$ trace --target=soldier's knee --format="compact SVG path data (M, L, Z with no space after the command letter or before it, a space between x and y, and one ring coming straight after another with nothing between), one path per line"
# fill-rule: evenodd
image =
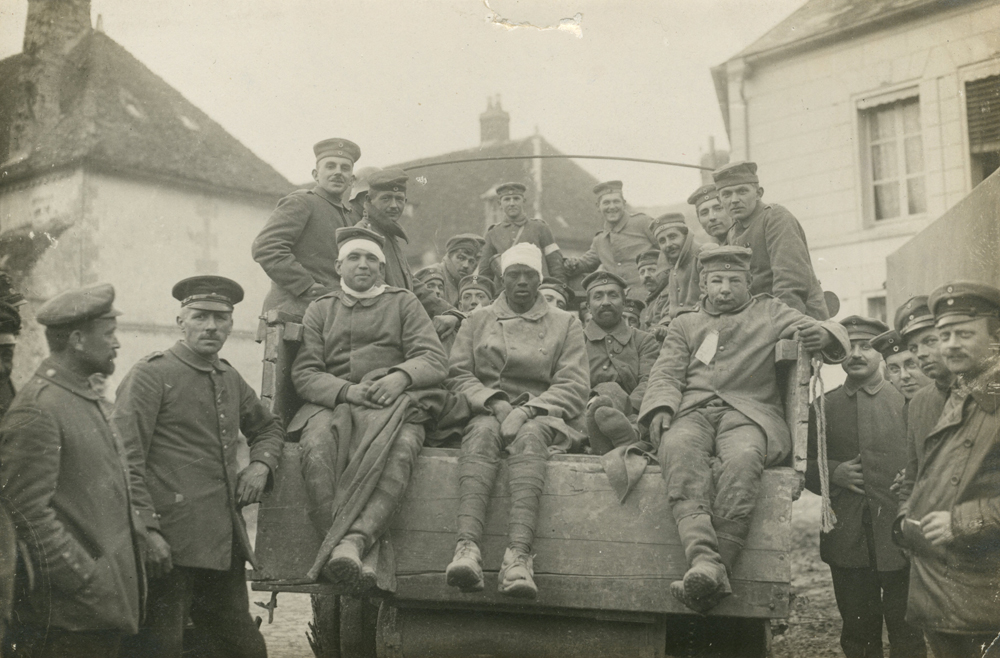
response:
M469 422L462 440L461 451L462 455L471 454L487 457L498 457L502 446L499 423L493 416L476 416Z
M534 421L529 420L522 425L515 438L508 447L507 450L510 455L525 455L529 454L548 458L547 428Z

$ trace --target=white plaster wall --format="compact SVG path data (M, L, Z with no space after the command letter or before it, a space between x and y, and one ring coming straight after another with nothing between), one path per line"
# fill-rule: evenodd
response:
M782 204L798 217L807 234L816 270L825 288L835 291L845 302L841 314L863 312L861 294L881 287L886 275L885 257L966 195L971 190L962 75L968 68L1000 61L1000 10L979 2L973 8L961 7L828 47L751 67L744 85L748 117L748 159L757 162L766 201ZM866 182L861 168L857 100L908 87L919 89L928 213L918 218L884 221L873 227L864 217L863 201Z

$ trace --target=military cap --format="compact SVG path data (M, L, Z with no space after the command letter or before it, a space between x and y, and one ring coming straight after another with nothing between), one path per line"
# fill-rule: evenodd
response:
M113 285L104 283L92 285L63 292L50 299L41 306L36 315L37 322L45 326L58 326L72 324L100 318L113 318L122 314L112 306L115 296Z
M888 331L888 326L879 320L856 315L852 315L841 320L840 323L847 329L850 340L870 340Z
M936 328L954 324L968 322L978 318L989 317L1000 317L1000 290L992 286L976 282L958 281L940 286L929 295L928 305L934 314Z
M385 240L384 236L370 229L359 226L353 226L351 227L344 227L336 229L335 236L338 246L342 245L351 240L368 240L374 242L381 248L384 246Z
M323 158L332 156L348 158L354 163L360 159L361 155L361 151L357 144L342 138L331 138L316 143L313 148L315 156L317 162Z
M575 298L575 293L568 285L557 279L549 277L545 277L539 286L539 290L544 289L549 289L559 294L565 299L567 306L573 305Z
M454 251L460 249L467 249L475 253L479 252L485 244L485 240L481 235L470 233L464 233L455 235L449 238L446 243L446 253L450 254Z
M631 312L638 316L645 309L646 305L643 301L632 298L627 298L624 302L624 310L627 312Z
M16 337L19 333L21 328L21 317L16 307L9 303L0 301L0 345L5 344L12 344L16 343Z
M490 277L475 274L471 274L463 278L460 283L459 293L460 295L466 290L472 288L478 289L486 293L490 299L495 299L495 291L493 282Z
M583 279L582 284L585 290L589 291L592 287L609 284L616 284L620 286L623 291L628 287L627 282L621 277L611 272L603 271L595 271Z
M660 232L669 228L677 228L681 229L686 233L688 229L685 216L681 213L675 212L670 212L660 216L651 222L650 228L655 237Z
M599 198L605 194L612 192L621 192L623 188L623 183L619 180L609 181L600 183L593 188L593 193Z
M717 187L714 184L710 183L701 186L690 195L687 200L687 203L696 207L707 200L715 199L719 196Z
M755 162L741 161L725 164L712 172L713 178L716 188L720 190L724 187L748 183L760 183L757 174L757 166Z
M658 265L660 254L661 252L657 250L648 250L640 253L636 258L636 263L639 268L648 265Z
M703 272L724 271L750 271L750 263L752 252L749 248L725 245L712 248L703 248L698 256L698 261Z
M874 337L871 341L872 347L886 358L902 352L907 352L904 339L897 330L890 330Z
M911 298L897 309L894 320L895 329L904 337L917 331L934 326L934 316L928 305L928 298L925 294Z
M186 278L174 285L171 295L181 303L182 308L187 307L202 310L212 311L231 312L235 304L239 303L244 298L244 291L238 283L225 277L210 275L203 275Z
M372 173L368 178L369 188L371 192L375 192L382 191L405 192L407 188L408 175L404 170L396 168L388 168Z
M433 280L437 280L443 283L445 279L444 274L441 269L437 264L433 264L424 268L414 273L414 278L419 281L425 283Z
M514 194L523 196L525 193L527 188L524 184L517 182L506 182L497 186L496 193L498 197Z

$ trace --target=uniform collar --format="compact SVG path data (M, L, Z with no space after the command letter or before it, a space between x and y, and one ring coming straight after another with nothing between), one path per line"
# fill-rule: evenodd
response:
M42 362L36 372L37 376L61 387L81 397L95 401L100 400L100 396L93 390L88 379L66 368L55 359L50 356Z
M743 220L735 220L744 230L758 217L766 210L770 208L770 205L762 202L762 200L758 199L757 205L749 217Z
M631 340L633 332L631 327L623 318L613 330L609 332L600 327L596 322L592 321L588 323L584 331L588 340L596 342L603 341L609 336L613 337L619 344L625 345Z
M997 373L993 372L982 375L969 383L961 382L955 384L955 389L966 395L971 396L982 409L991 415L995 414L1000 404L1000 378Z
M853 383L851 378L847 378L844 384L845 393L850 397L854 397L859 390L864 390L870 396L876 395L881 389L886 382L882 375L880 370L876 370L868 379L859 385Z
M225 364L216 355L215 359L211 361L194 352L187 344L180 340L168 350L180 360L187 365L197 370L204 372L209 372L216 371L223 372L226 368Z
M386 226L373 222L370 218L366 218L357 225L361 227L373 230L387 238L395 236L409 243L408 236L400 225L396 222L391 222Z
M741 313L756 301L756 297L752 295L745 304L731 311L725 312L720 312L716 311L709 306L707 295L702 295L700 304L700 308L710 315L717 317L723 315L733 315Z
M542 295L538 293L535 303L527 312L520 314L516 313L508 304L505 291L503 292L491 306L500 321L520 317L531 321L535 321L539 320L547 314L550 307Z
M362 298L357 298L340 288L336 288L326 295L320 298L327 297L336 297L346 308L351 308L358 304L364 307L369 307L374 305L379 302L381 297L387 292L399 289L381 283L384 287L383 293L377 296Z
M322 198L337 207L343 210L346 210L345 206L341 198L335 197L320 186L317 183L310 192Z
M672 266L671 271L675 271L680 267L687 264L694 256L694 237L690 229L685 238L681 251L675 264Z
M618 223L613 225L605 220L604 223L604 232L609 235L612 233L621 233L626 227L631 220L631 216L627 211L623 211L623 217Z
M647 295L646 301L647 307L651 301L657 299L662 294L668 294L667 287L669 283L669 270L664 270L657 272L656 277L657 287Z
M513 221L505 215L501 222L502 225L507 226L511 226L519 228L526 225L530 219L525 214L523 222L517 223Z

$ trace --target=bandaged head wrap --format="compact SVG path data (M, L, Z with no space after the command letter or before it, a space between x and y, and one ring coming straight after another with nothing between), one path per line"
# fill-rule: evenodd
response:
M513 265L524 265L536 270L542 277L542 253L538 247L531 243L517 243L505 251L501 256L501 273L506 272L507 269Z
M375 255L380 263L386 264L386 259L384 253L377 243L371 240L363 239L351 239L341 244L339 248L338 259L342 261L352 252L356 250L364 251Z

